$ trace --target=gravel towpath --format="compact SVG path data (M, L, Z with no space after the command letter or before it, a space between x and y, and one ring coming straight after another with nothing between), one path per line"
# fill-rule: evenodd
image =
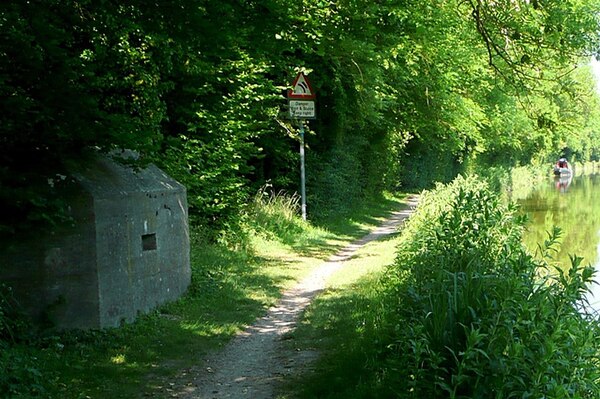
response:
M351 243L320 265L308 276L293 288L285 292L277 305L269 309L267 314L258 320L235 338L222 350L213 354L202 360L199 366L186 373L188 380L186 386L180 386L171 391L174 397L212 399L230 398L275 399L278 385L282 381L288 376L309 368L318 355L313 351L295 351L286 347L283 342L287 334L295 328L301 314L315 296L325 288L327 278L338 270L344 267L344 261L348 259L360 248L369 242L396 232L401 224L411 213L417 202L417 196L411 196L408 202L408 208L394 212L384 223L367 235Z

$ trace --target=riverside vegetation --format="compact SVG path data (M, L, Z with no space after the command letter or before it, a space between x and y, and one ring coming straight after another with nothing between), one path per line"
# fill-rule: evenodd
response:
M596 398L600 396L600 357L597 345L600 338L600 328L595 317L585 306L584 294L593 277L593 268L581 265L581 258L573 257L567 273L547 262L556 247L561 230L553 230L535 257L526 251L521 241L523 220L479 179L458 177L453 183L422 193L419 207L402 232L395 262L376 277L364 279L351 289L316 302L307 313L307 318L297 335L326 353L317 372L296 386L304 387L303 398L364 398L387 397L411 398ZM348 315L343 321L334 316L340 314Z

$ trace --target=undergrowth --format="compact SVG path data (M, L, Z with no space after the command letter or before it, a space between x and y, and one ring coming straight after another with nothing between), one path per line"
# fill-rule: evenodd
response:
M26 317L22 313L18 304L13 297L11 289L4 284L0 284L0 395L4 397L20 393L28 395L43 394L45 391L43 387L42 376L35 357L27 351L12 350L27 345L31 342L32 336Z

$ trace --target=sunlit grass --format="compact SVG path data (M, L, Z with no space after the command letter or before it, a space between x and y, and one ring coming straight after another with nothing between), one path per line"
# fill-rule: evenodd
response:
M383 239L371 242L360 249L328 281L327 290L316 299L307 310L299 327L294 333L289 345L301 349L316 349L321 353L316 372L306 376L297 376L286 384L288 393L283 393L279 398L293 397L308 398L317 398L335 391L340 398L364 397L365 392L356 391L356 387L348 382L372 377L373 374L365 372L365 367L373 363L368 354L376 352L380 342L375 333L380 324L383 311L375 309L382 304L380 278L386 267L394 263L398 235L394 235Z
M117 354L119 355L112 356L110 360L112 363L117 364L122 364L126 363L126 358L124 354Z
M367 244L359 250L348 260L344 262L343 268L334 274L330 279L327 286L332 289L342 288L348 285L356 283L359 279L370 274L375 274L381 272L386 266L393 263L395 256L395 247L397 243L395 237L388 237L381 240L371 242Z

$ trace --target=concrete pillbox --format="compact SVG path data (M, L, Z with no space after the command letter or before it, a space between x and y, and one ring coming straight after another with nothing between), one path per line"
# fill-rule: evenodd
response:
M103 156L98 156L94 160L72 172L72 187L65 195L73 225L52 234L31 235L30 239L15 243L1 255L4 263L0 268L0 281L12 288L15 298L37 323L50 322L57 328L97 328L112 327L135 320L138 314L147 313L160 304L180 298L190 283L190 247L186 188L153 165L137 170L121 164Z

